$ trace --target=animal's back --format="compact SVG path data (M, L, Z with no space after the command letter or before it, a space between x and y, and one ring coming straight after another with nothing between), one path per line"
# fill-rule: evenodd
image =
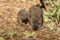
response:
M23 23L27 23L28 19L27 21L27 13L25 9L23 9L19 11L17 16L18 22L18 23L22 24Z
M43 14L41 8L37 6L32 6L29 11L28 16L28 20L29 20L31 25L34 30L36 30L42 25L43 19Z

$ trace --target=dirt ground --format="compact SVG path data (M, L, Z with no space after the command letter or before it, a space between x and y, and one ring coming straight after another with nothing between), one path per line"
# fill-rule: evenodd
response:
M54 30L50 30L49 28L45 27L45 24L43 24L43 27L42 25L40 29L36 31L32 30L31 26L29 24L25 24L19 25L17 21L17 17L18 11L20 11L22 9L26 9L28 11L31 6L35 5L40 4L39 0L0 0L0 37L3 36L5 40L11 40L12 37L14 40L60 40L60 32L57 32L57 28L56 27L58 26L54 25L56 26ZM2 35L5 31L6 33L8 31L13 31L17 33L16 35L12 36L8 36L4 35L6 36ZM30 38L26 38L25 36L25 32L28 32L34 34L34 37Z

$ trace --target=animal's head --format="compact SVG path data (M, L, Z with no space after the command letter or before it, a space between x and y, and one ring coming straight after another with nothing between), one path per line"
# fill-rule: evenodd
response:
M29 15L31 25L33 30L36 30L40 28L38 27L41 27L43 20L43 13L40 7L36 6L32 6L29 10L30 17Z
M34 21L31 23L32 29L36 31L37 30L41 27L42 23L42 20L38 20L40 21Z

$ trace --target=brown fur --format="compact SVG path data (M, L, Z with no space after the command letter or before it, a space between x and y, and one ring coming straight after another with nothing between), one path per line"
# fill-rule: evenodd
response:
M42 25L43 21L43 14L41 9L37 6L33 6L29 9L28 13L24 10L26 9L23 9L19 11L17 17L18 15L18 22L22 23L22 22L26 21L26 19L29 21L31 26L33 30L36 30Z
M35 30L36 30L42 25L43 21L43 14L41 9L37 6L32 6L29 11L28 15L28 19L34 31Z
M27 18L27 13L25 9L23 9L19 11L17 16L18 22L18 23L22 24L23 23L27 23L28 19Z

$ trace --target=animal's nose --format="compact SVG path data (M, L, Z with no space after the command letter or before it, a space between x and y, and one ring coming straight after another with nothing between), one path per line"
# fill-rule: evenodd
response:
M37 29L38 31L38 26L34 26L32 29L36 31Z

